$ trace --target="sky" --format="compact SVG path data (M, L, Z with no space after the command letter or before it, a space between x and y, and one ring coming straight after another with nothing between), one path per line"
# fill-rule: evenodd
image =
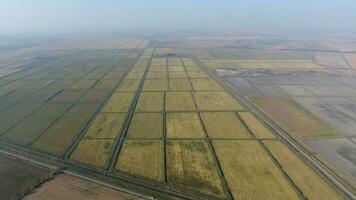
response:
M217 30L263 29L312 30L356 30L356 0L248 0L244 1L234 0L130 0L56 0L0 0L0 34L8 33L83 32L143 31L200 30L202 29Z

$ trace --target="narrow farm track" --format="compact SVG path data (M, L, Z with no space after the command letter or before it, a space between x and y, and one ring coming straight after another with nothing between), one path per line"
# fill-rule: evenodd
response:
M356 199L356 195L354 194L353 189L349 187L343 182L331 171L326 166L322 165L318 159L314 156L302 145L295 139L293 138L276 124L268 117L248 99L240 94L243 94L228 83L222 80L222 79L212 72L203 64L200 61L193 57L192 59L204 69L213 78L217 81L222 85L226 85L227 86L226 90L230 91L239 102L241 103L250 111L260 119L267 125L271 128L297 153L308 163L337 188L349 199Z

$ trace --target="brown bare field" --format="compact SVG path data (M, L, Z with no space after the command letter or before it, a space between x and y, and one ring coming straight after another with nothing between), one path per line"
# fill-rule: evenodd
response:
M128 138L160 138L162 137L163 127L163 115L160 113L135 113L130 123L127 135Z
M214 140L213 143L216 152L226 179L233 196L236 199L261 199L286 200L299 199L297 194L272 161L257 141L219 140Z
M317 63L330 68L337 68L335 69L342 68L349 68L343 57L340 53L319 52L318 52L316 54L315 52L315 57L316 63Z
M187 187L220 198L226 198L223 189L219 176L217 172L217 167L213 160L211 153L207 144L204 140L183 141L177 140L169 140L167 143L167 168L168 182L181 186Z
M126 79L121 82L116 90L116 91L127 92L133 92L137 90L139 85L140 81L139 79Z
M264 143L281 165L283 169L293 181L307 199L312 200L326 199L331 200L343 199L340 194L335 191L331 186L314 171L307 165L289 149L281 143L277 141L264 141Z
M162 92L141 92L140 94L136 108L136 111L139 112L156 112L163 111L164 101L164 93Z
M164 163L163 140L125 140L121 151L118 158L115 168L116 169L127 172L131 174L140 176L158 181L164 181Z
M194 99L197 105L198 109L198 110L207 111L220 111L224 110L225 111L242 110L242 106L233 99L227 92L223 91L200 91L198 92L193 92Z
M189 79L170 79L169 82L169 91L188 91L192 90L192 88L191 83Z
M321 121L315 116L304 108L295 102L291 99L286 97L282 97L278 98L254 98L253 101L257 103L261 108L265 112L277 123L282 127L292 134L293 134L304 139L308 138L329 137L333 137L339 135L337 131Z
M82 139L73 152L70 157L70 159L91 165L101 168L105 167L105 165L108 159L114 143L114 139Z
M134 96L134 92L115 92L107 103L102 110L102 112L127 112L129 109Z
M195 111L196 109L195 105L191 92L166 92L166 110L169 111Z
M254 135L258 138L274 138L274 135L265 127L251 114L247 112L240 112L238 113L242 119Z
M356 69L356 53L347 53L343 55L346 57L346 58L348 62L353 68L354 69Z
M95 119L93 123L92 123L87 131L84 136L84 137L89 138L107 138L114 139L118 137L121 131L122 126L124 121L126 118L126 113L100 113Z
M68 175L65 174L57 176L53 179L45 183L40 187L36 189L30 194L22 198L25 200L65 200L96 200L100 199L104 200L132 200L141 199L141 198L116 190L82 179Z
M194 90L223 90L223 89L215 80L211 79L191 79Z
M204 131L199 118L198 113L167 113L167 117L166 121L167 125L167 137L170 138L205 138L205 136Z
M143 91L167 91L168 89L168 80L166 79L154 79L150 80L145 80L143 87Z
M214 138L249 138L249 135L246 129L234 112L204 112L202 113L201 114L202 120L209 137Z

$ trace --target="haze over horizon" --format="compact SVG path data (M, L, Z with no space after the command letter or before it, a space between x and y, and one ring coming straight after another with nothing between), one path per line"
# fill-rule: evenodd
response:
M29 33L83 32L109 32L135 30L150 30L154 31L196 29L223 29L227 30L242 29L255 29L264 28L294 30L329 30L348 31L356 29L356 12L354 12L356 1L347 0L333 1L324 1L320 0L310 1L305 0L295 1L281 1L277 0L267 1L226 1L199 0L193 1L184 0L178 1L171 1L153 0L148 3L142 0L122 1L105 0L99 1L78 0L73 2L68 0L58 1L31 0L25 1L14 0L10 1L0 1L0 34Z

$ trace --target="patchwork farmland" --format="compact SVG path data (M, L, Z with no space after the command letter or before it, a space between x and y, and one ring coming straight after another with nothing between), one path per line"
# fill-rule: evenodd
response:
M251 108L215 73L214 69L253 69L258 68L291 69L298 65L300 69L316 70L324 69L324 62L313 62L313 57L306 53L294 52L275 54L276 49L266 53L254 52L261 60L252 60L250 53L235 52L229 48L219 49L211 48L208 54L204 49L156 48L155 43L147 39L127 38L88 41L69 41L36 48L23 54L38 54L47 52L46 62L10 74L4 73L0 79L0 135L1 149L68 170L73 173L160 199L344 199L349 198L331 180L287 142L282 136ZM251 99L268 113L276 123L287 124L282 128L306 138L337 136L337 132L294 102L284 98L261 99L257 97ZM9 63L19 55L9 55L0 58ZM288 88L296 92L303 93L303 89ZM281 107L285 112L278 112Z

